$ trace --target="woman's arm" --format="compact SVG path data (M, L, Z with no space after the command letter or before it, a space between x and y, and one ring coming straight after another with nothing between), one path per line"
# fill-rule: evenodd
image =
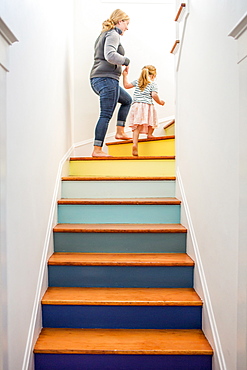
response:
M106 34L106 37L104 47L104 56L107 61L112 64L119 65L125 65L127 66L130 62L128 58L118 53L117 50L120 42L119 41L120 35L116 32L111 32Z
M128 66L123 70L122 75L123 73L123 85L125 89L129 89L134 87L134 85L128 82L128 74L129 68Z

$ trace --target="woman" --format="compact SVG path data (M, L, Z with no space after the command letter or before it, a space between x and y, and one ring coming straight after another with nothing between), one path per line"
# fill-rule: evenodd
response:
M128 66L130 62L128 58L124 56L124 51L119 38L128 30L129 18L122 10L118 9L111 14L109 19L104 22L102 31L95 43L94 62L90 75L90 80L93 91L100 97L100 116L96 125L94 145L92 156L108 156L103 152L102 148L110 119L111 119L117 103L121 104L118 112L117 121L117 129L115 138L121 140L126 140L130 139L124 133L125 122L132 102L131 96L123 89L118 85L122 70L122 65Z

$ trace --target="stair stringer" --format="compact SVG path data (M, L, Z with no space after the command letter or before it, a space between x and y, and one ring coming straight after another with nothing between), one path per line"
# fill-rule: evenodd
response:
M177 165L176 174L176 197L181 200L181 222L187 229L187 254L195 261L194 280L194 287L201 297L203 301L202 318L202 322L203 330L214 351L214 355L212 359L213 370L227 370L217 326L215 319L210 296L204 270L196 235L190 213L189 205L187 201L185 190L183 184L182 177L178 166Z

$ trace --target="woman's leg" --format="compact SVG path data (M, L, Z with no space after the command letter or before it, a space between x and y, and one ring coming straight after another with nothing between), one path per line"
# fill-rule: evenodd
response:
M131 139L124 132L125 123L131 106L132 100L131 96L121 87L119 85L119 96L118 101L121 105L119 109L117 119L116 134L115 138L118 139L122 140L126 140Z
M95 132L94 148L93 151L92 156L106 156L107 154L102 151L102 148L110 119L111 119L118 100L119 94L119 84L117 80L110 78L93 78L91 81L91 86L94 91L100 98L100 116L96 125Z

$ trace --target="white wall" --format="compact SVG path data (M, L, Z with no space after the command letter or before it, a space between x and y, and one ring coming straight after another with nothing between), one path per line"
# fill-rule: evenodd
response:
M70 92L73 85L71 79L73 58L71 52L72 41L73 3L63 0L38 0L34 1L24 0L2 0L0 6L1 16L20 42L10 47L10 70L7 80L7 192L7 285L5 289L7 294L8 316L7 328L8 354L8 366L4 370L14 370L21 369L23 361L34 304L42 253L44 246L52 198L59 161L71 145L71 111Z
M189 220L184 216L182 221L186 224L192 224L194 235L189 235L189 253L196 258L192 240L197 244L209 293L209 301L212 305L212 312L210 305L206 305L204 317L204 329L214 347L219 350L214 359L214 368L237 370L237 324L238 266L239 220L239 82L237 60L237 46L235 41L227 35L246 10L246 2L242 0L237 3L233 0L216 2L212 0L206 2L190 0L190 13L187 19L184 41L182 45L179 69L177 75L176 126L178 171L181 177L181 182L189 208ZM198 278L198 271L196 271L196 286L203 299L205 293ZM210 319L216 319L212 333L208 325ZM219 336L217 340L217 329Z
M121 40L125 50L125 55L131 59L129 77L130 81L139 77L142 67L146 64L152 64L156 66L157 70L157 80L160 96L166 101L166 105L163 107L156 105L159 119L174 115L174 57L170 52L175 40L175 7L173 2L160 4L151 0L143 3L134 2L106 2L99 0L94 0L87 2L80 0L75 0L76 7L75 8L75 142L93 138L95 125L98 119L99 109L99 101L97 96L92 90L89 81L89 75L93 63L94 45L95 41L102 29L102 22L108 18L114 9L119 8L126 12L130 18L129 30L123 36ZM115 132L116 113L109 124L108 133ZM89 149L87 155L91 155L91 145ZM127 90L132 95L134 90Z

